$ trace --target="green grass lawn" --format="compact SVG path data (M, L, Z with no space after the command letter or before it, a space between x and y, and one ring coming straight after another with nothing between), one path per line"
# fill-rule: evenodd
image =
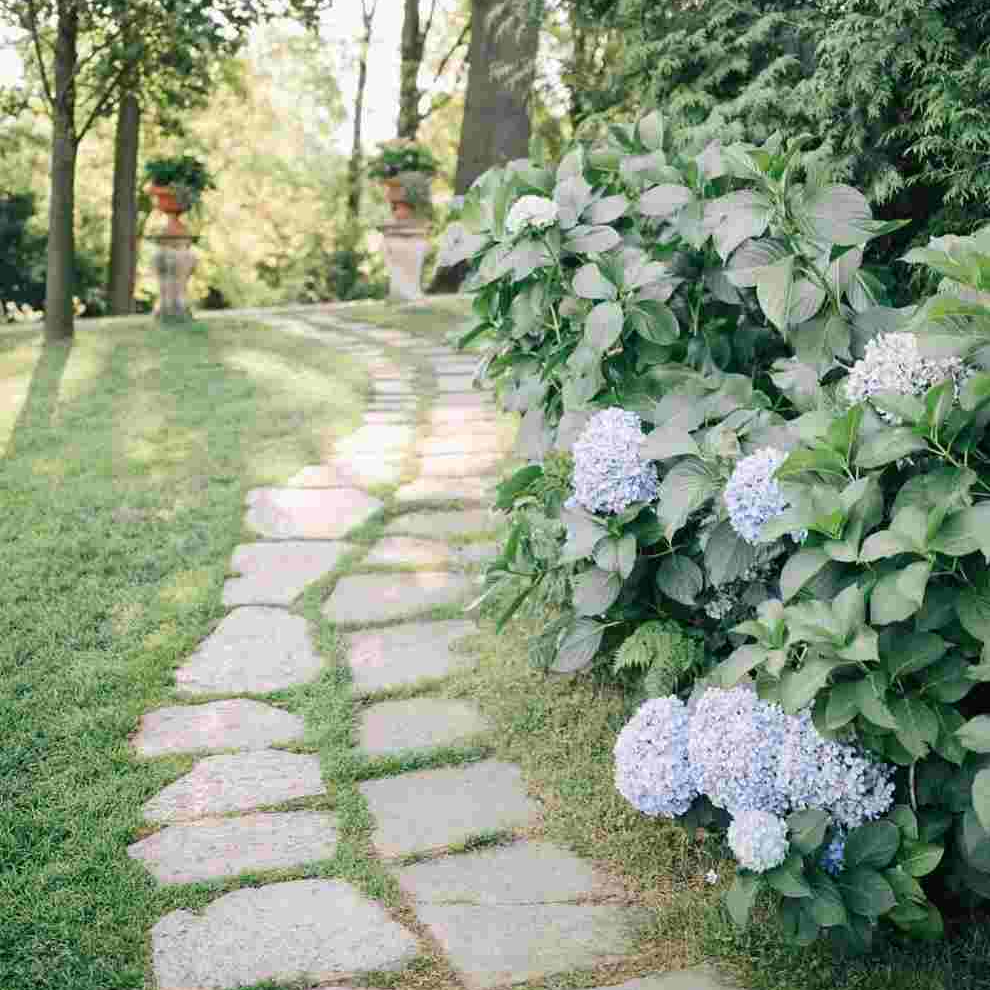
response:
M172 699L172 671L223 616L220 593L231 549L242 537L243 497L248 486L284 480L294 471L327 455L335 436L356 428L368 379L361 366L328 347L251 324L229 321L165 330L138 321L80 325L74 346L42 349L35 331L0 331L0 923L0 989L5 990L138 990L145 985L150 926L173 906L196 906L215 895L215 884L158 891L152 878L125 853L142 831L141 804L192 764L187 758L138 762L127 743L143 712ZM302 692L288 707L313 707L315 694Z

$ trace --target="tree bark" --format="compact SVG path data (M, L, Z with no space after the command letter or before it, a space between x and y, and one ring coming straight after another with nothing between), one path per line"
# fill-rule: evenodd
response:
M77 50L79 17L75 0L58 0L54 66L54 80L48 239L44 329L46 341L55 341L71 338L74 331L73 292L75 285L74 188L78 144L75 127Z
M404 0L404 15L401 43L400 91L397 137L415 141L420 122L419 103L421 94L418 85L418 77L424 54L425 38L420 26L419 0Z
M354 109L354 118L351 154L348 167L347 196L347 225L346 242L353 247L360 210L362 185L361 167L363 159L361 141L364 99L367 81L367 65L377 0L369 5L366 0L362 0L362 10L363 32L359 47L358 75Z
M137 256L137 170L140 130L140 103L132 90L122 94L118 109L115 144L108 295L109 308L112 315L128 315L134 312L134 288Z

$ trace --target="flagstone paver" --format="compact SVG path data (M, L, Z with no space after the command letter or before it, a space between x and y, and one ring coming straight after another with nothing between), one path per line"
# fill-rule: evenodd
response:
M307 466L290 479L289 486L304 488L332 488L395 483L402 477L405 457L401 452L375 456L355 457L341 457L325 464Z
M447 620L436 622L412 622L381 629L354 633L348 639L348 660L351 668L354 688L362 693L407 686L423 679L443 677L466 664L466 658L452 651L454 644L477 631L474 623L466 620Z
M362 562L368 565L393 567L400 566L444 566L450 563L453 555L448 545L439 541L401 536L393 536L385 538L375 545Z
M475 424L495 424L499 422L497 416L490 407L490 403L480 403L476 405L453 406L449 405L436 405L430 410L429 421L437 430L444 431L473 429Z
M486 831L529 826L539 821L539 805L526 796L519 767L492 759L464 766L417 772L361 783L360 788L378 824L371 841L382 856L392 857L441 848Z
M302 738L304 733L303 721L300 717L266 704L246 699L220 700L206 704L166 707L146 713L133 743L140 756L152 757L170 753L193 752L203 750L234 750L263 749L271 745L288 743Z
M323 663L307 632L306 620L281 609L258 606L246 606L233 610L176 673L178 690L188 694L251 693L262 694L311 681L318 675Z
M502 445L498 435L493 432L479 435L466 434L446 436L435 439L424 440L419 444L418 453L423 457L438 455L457 455L464 456L482 454L493 454L502 452Z
M196 882L244 873L287 868L327 859L333 856L336 846L337 834L332 817L322 813L301 811L281 813L258 813L235 818L209 819L188 824L169 826L130 846L129 855L143 863L159 882L169 884Z
M382 908L359 894L349 883L325 880L301 880L233 891L210 904L200 916L184 910L171 912L154 926L152 937L153 964L159 990L200 990L204 988L233 988L269 980L283 982L369 970L395 970L406 964L418 953L414 935L390 919Z
M461 502L487 502L494 489L497 479L491 478L431 478L420 478L397 489L394 496L397 502L403 505L414 505L424 503Z
M343 554L352 549L351 545L342 542L320 541L282 541L273 543L260 542L238 546L235 550L229 568L240 575L225 582L223 593L223 604L227 606L244 605L288 605L299 596L308 584L323 577L335 568Z
M439 393L456 392L467 392L472 389L474 378L473 373L465 374L448 373L436 375L436 388ZM484 395L483 391L478 393Z
M300 798L320 795L326 792L321 779L318 757L270 750L261 750L243 754L208 757L196 763L192 770L144 804L145 819L154 822L179 822L280 804Z
M412 750L423 750L452 744L488 730L491 726L474 705L455 700L428 698L416 698L403 700L382 702L367 709L360 715L359 748L368 755L381 755Z
M616 986L600 987L595 990L732 990L729 986L721 980L711 967L705 965L685 970L651 975L628 981Z
M395 870L400 887L416 902L435 904L463 903L507 905L613 899L622 895L621 887L593 865L567 851L545 842L520 841L509 845L492 847L418 863Z
M649 923L651 914L645 910L608 905L536 904L512 906L463 905L422 905L416 914L444 950L470 990L480 990L544 978L551 974L619 962L635 950L639 931Z
M455 605L466 600L473 589L472 581L462 575L448 572L430 571L408 573L347 575L338 582L331 596L322 609L323 615L335 623L350 625L391 621L409 617L443 606Z
M480 474L493 472L504 458L501 454L489 454L471 453L469 454L451 454L433 455L420 459L417 463L419 473L422 478L476 478Z
M438 538L450 538L494 531L500 523L486 510L453 510L455 511L418 512L401 515L388 524L385 531L388 534L399 533L411 535Z
M253 490L248 497L249 509L246 516L246 524L262 535L270 538L301 539L337 539L371 519L384 507L381 501L358 489L345 488L333 489L267 488Z

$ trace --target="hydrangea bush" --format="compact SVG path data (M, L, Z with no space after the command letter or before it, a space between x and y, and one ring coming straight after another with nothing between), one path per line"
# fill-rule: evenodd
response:
M680 623L686 637L704 645L703 660L680 667L663 691L694 699L692 720L729 702L699 693L701 685L746 691L733 742L716 732L685 735L677 705L658 706L625 741L633 760L665 759L627 790L635 803L677 811L695 785L699 795L680 819L728 827L729 806L747 815L732 834L741 869L728 904L741 923L760 888L778 891L783 923L800 942L825 934L863 950L881 925L921 939L941 936L943 909L958 915L990 900L990 287L990 229L935 240L903 258L942 277L938 293L903 309L884 305L882 273L863 266L869 243L900 226L875 220L863 194L804 167L800 143L710 145L689 158L676 151L657 112L570 152L556 168L522 161L485 173L470 190L443 252L445 262L471 261L476 323L464 340L487 340L486 370L505 408L521 414L518 451L527 464L500 485L496 504L510 516L509 537L487 576L492 588L512 591L506 616L528 596L551 604L544 635L533 646L540 662L558 672L629 670L619 657L644 654L638 630L658 621ZM748 864L768 864L781 853L781 820L789 846L783 862L758 874ZM675 756L686 737L692 779ZM648 742L654 722L668 733ZM574 466L564 484L558 466Z

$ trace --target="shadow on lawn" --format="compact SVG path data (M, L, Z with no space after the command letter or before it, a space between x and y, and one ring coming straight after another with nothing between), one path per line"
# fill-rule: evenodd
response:
M7 446L6 458L12 459L20 449L37 439L29 440L36 431L47 429L52 424L58 401L60 384L73 349L72 340L44 344L37 363L34 368L26 397L16 421Z

